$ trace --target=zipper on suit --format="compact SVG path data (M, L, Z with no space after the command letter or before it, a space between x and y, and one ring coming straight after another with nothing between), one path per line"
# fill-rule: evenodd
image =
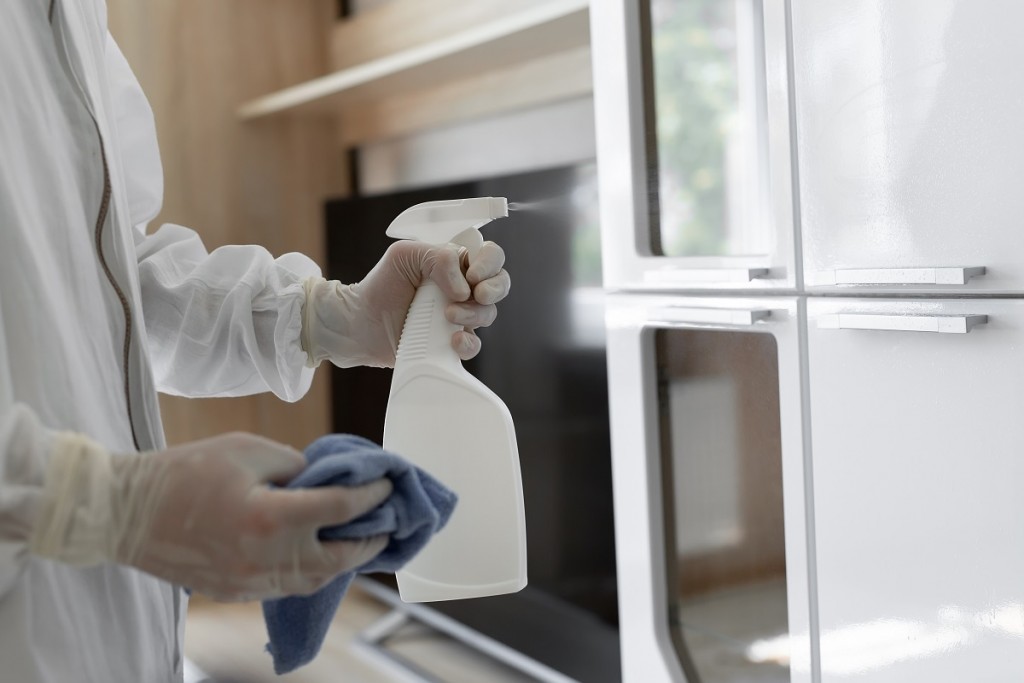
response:
M104 228L107 220L112 192L112 188L104 141L97 122L93 115L93 120L97 130L103 166L104 182L102 198L95 229L95 238L97 254L102 268L111 286L114 290L121 304L125 322L125 327L122 356L122 361L124 377L124 392L128 419L132 434L133 443L136 450L140 450L132 413L132 407L130 387L130 358L133 318L127 298L115 278L106 260L103 248L102 240Z
M95 126L101 154L103 173L103 186L102 195L94 230L95 246L99 262L107 280L119 299L125 320L125 327L122 351L123 386L127 415L135 449L141 451L133 418L130 385L130 359L133 318L127 298L109 266L103 248L103 232L108 219L112 193L112 186L104 139L97 118L90 105L88 96L71 65L71 59L62 36L58 43L71 74L69 79L75 87L84 106ZM48 21L53 24L56 0L49 0Z

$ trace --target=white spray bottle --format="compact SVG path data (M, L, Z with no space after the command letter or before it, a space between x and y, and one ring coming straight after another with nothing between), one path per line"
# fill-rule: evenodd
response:
M397 576L401 599L410 603L497 595L520 591L527 583L525 516L519 459L513 421L507 407L489 388L465 370L450 343L453 333L462 328L447 321L444 310L449 302L436 283L421 285L407 315L397 354L385 423L383 446L429 472L457 493L459 501L449 522ZM467 247L472 258L484 242L478 228L494 219L508 216L507 199L489 197L418 204L401 213L386 230L389 237L416 240L438 245L452 243Z

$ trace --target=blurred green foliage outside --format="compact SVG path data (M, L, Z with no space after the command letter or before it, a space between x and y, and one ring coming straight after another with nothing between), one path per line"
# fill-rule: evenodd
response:
M728 139L738 121L735 0L651 0L652 40L657 131L659 184L657 191L661 212L661 253L670 256L720 255L726 253L729 220L726 190L727 175L726 160Z

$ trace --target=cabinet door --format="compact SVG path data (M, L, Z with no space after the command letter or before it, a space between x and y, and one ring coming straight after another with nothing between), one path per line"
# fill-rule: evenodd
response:
M1024 378L1024 300L930 300L906 301L851 299L808 302L809 381L821 673L821 682L858 681L877 683L1000 683L1024 680Z
M806 500L801 413L797 302L793 299L718 299L669 296L615 295L609 297L608 363L622 663L625 683L810 683L810 615L807 564Z
M792 31L796 121L805 280L810 288L870 287L888 291L983 292L1018 293L1024 291L1024 196L1020 186L1024 173L1024 103L1020 66L1024 61L1024 3L1014 0L792 0Z
M785 2L780 0L609 0L591 4L597 137L606 286L617 289L648 290L724 289L735 290L793 289L796 285Z

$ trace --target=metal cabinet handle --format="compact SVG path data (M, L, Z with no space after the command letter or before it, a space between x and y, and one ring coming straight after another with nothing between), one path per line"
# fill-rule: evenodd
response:
M923 268L887 268L865 269L840 269L827 273L822 284L851 285L907 284L912 285L965 285L973 277L986 275L986 267L925 267Z
M648 309L646 319L656 325L719 325L752 326L771 317L771 310L765 309L731 309L688 307L674 307L668 306Z
M719 282L746 282L767 277L770 269L764 268L708 269L692 269L678 268L649 271L644 274L644 282L652 284L702 283Z
M825 329L871 330L959 334L967 334L976 326L986 324L989 317L985 315L949 315L931 316L864 314L834 314L821 316L818 320L818 328Z

